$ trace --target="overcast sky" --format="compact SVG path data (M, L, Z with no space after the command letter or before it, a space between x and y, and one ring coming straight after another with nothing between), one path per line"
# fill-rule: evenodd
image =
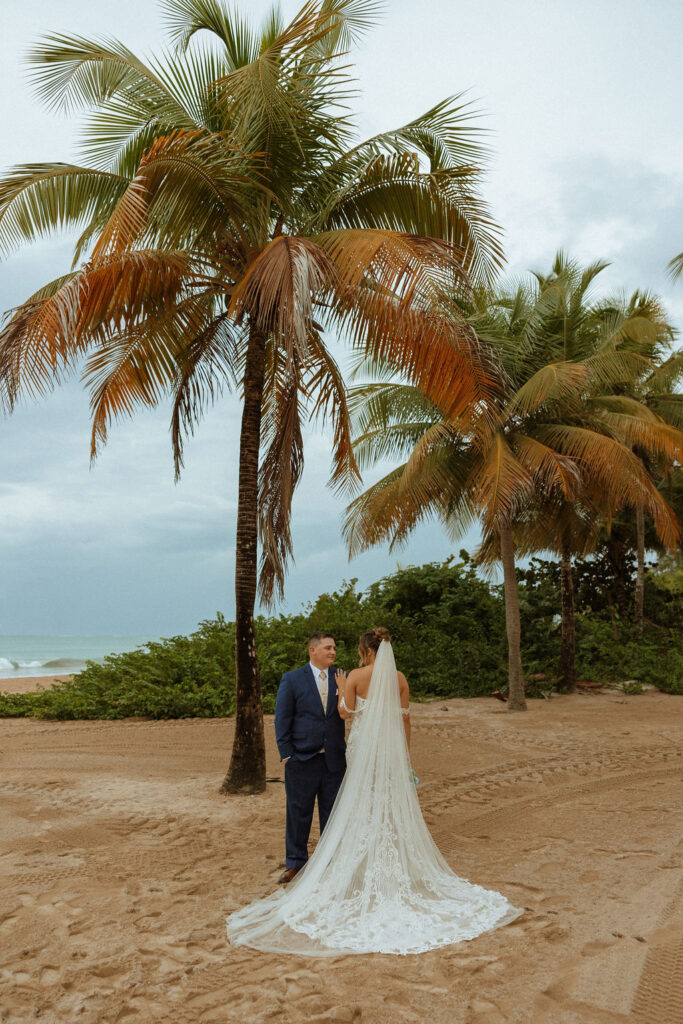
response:
M404 123L449 94L466 90L479 104L494 150L484 191L498 222L505 227L509 274L547 267L558 247L583 261L605 258L613 264L602 276L603 290L649 288L663 295L674 322L683 326L683 284L673 285L665 275L666 262L683 249L683 138L681 124L683 12L676 0L644 4L630 0L544 0L481 0L476 4L439 0L390 0L384 17L357 53L359 122L364 135ZM229 395L208 415L188 447L182 483L174 486L166 408L114 426L108 447L90 470L87 396L73 383L38 405L28 405L0 424L0 633L125 633L163 635L187 631L219 609L232 616L239 406ZM91 36L114 35L143 56L163 46L163 22L154 0L120 0L108 4L83 0L4 0L0 55L4 169L15 163L77 159L77 121L48 114L33 97L21 68L21 57L37 35L53 31ZM456 548L438 525L424 526L398 555L379 548L349 563L338 533L341 504L326 487L331 442L318 431L306 436L306 471L294 504L295 564L290 572L284 609L289 610L354 576L364 585L402 565L444 559ZM0 311L17 304L40 284L69 268L71 248L63 238L25 248L0 267ZM240 6L259 21L268 4L255 0ZM291 16L299 5L287 1L284 12ZM462 543L475 546L474 533Z

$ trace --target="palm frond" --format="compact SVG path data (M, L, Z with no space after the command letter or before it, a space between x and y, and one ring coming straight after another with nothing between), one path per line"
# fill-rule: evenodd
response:
M70 164L57 163L53 164L28 164L15 167L0 180L0 248L6 253L18 247L22 242L36 240L58 230L91 222L92 218L103 210L111 211L129 186L131 180L121 175Z
M239 138L262 139L260 148L270 154L275 146L286 144L293 149L292 160L305 150L302 132L309 139L317 133L327 135L332 124L330 108L346 94L339 92L339 83L345 82L345 76L321 56L312 64L306 57L312 46L331 32L333 28L329 21L320 22L317 3L309 1L276 39L251 62L235 69L215 83L217 99L226 108L226 122Z
M668 267L670 275L673 279L676 279L683 275L683 253L680 253L669 262Z
M580 489L581 479L576 464L569 458L560 454L528 434L516 433L509 438L510 445L520 463L528 472L533 480L534 490L538 496L551 497L558 494L562 500L569 501L575 498Z
M489 149L483 142L483 138L488 134L487 130L473 123L480 115L470 102L463 102L464 92L446 98L412 121L401 127L377 135L357 145L350 153L372 156L387 151L400 153L418 151L428 158L432 171L464 165L484 165L490 153Z
M0 334L0 378L11 379L15 388L35 396L48 391L93 343L110 337L112 333L124 331L148 314L148 309L171 304L201 279L189 254L137 250L95 265L89 264L77 273L66 276L55 290L47 289L47 294L18 308Z
M198 332L188 339L185 334L188 325L182 321L178 324L183 333L183 345L173 347L178 354L177 376L173 386L173 401L171 417L171 437L175 475L177 481L184 464L184 445L187 434L192 435L205 410L219 398L225 388L232 390L237 388L239 379L238 367L240 354L241 333L225 312L216 314L214 306L210 303L206 316L206 322L200 323ZM206 303L206 296L199 300Z
M96 260L111 252L119 252L142 241L174 249L184 248L197 249L206 247L207 237L213 240L215 249L232 231L245 247L242 227L248 202L261 188L255 177L254 158L245 161L239 148L233 147L231 139L199 132L176 131L167 137L158 138L140 163L136 173L103 229L92 254Z
M335 491L354 490L360 482L360 473L352 442L352 425L346 387L341 370L317 332L312 332L308 343L309 357L308 368L311 375L307 383L307 390L315 399L312 416L324 423L331 420L333 428L332 471L331 484Z
M585 392L590 379L589 369L583 364L568 362L552 362L543 366L530 376L513 394L506 407L506 415L510 417L525 417L537 412L541 407L548 403L557 403Z
M319 54L327 58L343 54L362 39L376 22L384 7L382 0L321 0L318 11L317 30L325 33L311 47L313 55Z
M662 393L650 393L647 397L647 402L654 412L672 426L683 429L683 395L666 392Z
M301 392L301 376L298 353L294 352L291 359L285 360L275 354L276 365L265 390L262 426L262 446L264 452L259 471L258 507L261 554L259 577L259 592L262 600L267 606L283 596L286 566L292 554L291 517L292 497L303 471L304 457L301 421L305 408L305 400Z
M526 467L515 455L503 433L499 430L493 437L488 449L476 467L476 474L469 484L475 505L480 509L484 525L488 528L495 524L513 519L517 510L533 493L533 477Z
M502 264L503 256L498 230L489 215L485 205L478 196L475 183L478 172L468 165L422 174L415 153L379 154L353 178L341 182L339 188L325 192L330 183L324 179L315 182L315 191L305 198L315 208L311 222L317 230L351 228L361 223L371 228L402 231L445 240L457 248L463 268L473 280L491 280Z
M304 364L307 358L309 337L314 330L314 298L327 290L335 276L335 267L328 253L314 240L281 234L268 243L259 253L233 291L229 311L232 316L238 317L243 313L247 313L266 335L273 334L290 356L295 350Z
M439 315L435 309L440 289L456 274L462 281L462 271L449 246L438 240L394 232L349 230L323 233L315 240L332 258L338 278L328 319L350 342L353 348L364 351L401 372L423 391L450 421L487 421L498 393L499 377L489 351L479 344L471 329Z
M26 60L30 69L30 77L38 95L50 109L70 111L77 107L96 108L120 94L148 96L164 110L172 106L175 119L175 126L194 126L188 113L151 69L123 44L115 40L90 40L84 37L53 34L45 37L30 50Z
M206 31L213 34L223 45L228 61L228 69L232 71L252 62L258 55L258 41L247 20L228 8L218 0L161 0L160 4L169 32L171 40L177 50L183 53L187 50L192 39L199 32Z
M610 503L613 511L625 506L642 507L653 517L658 536L667 547L674 548L677 542L679 531L674 514L657 490L652 479L641 461L627 446L612 438L582 427L560 424L537 426L536 435L541 441L577 463L581 472L603 494L605 501Z
M354 387L349 390L349 408L353 418L356 431L362 433L370 430L387 431L396 423L419 422L434 423L442 418L441 413L422 391L412 385L395 382L387 383L375 382Z

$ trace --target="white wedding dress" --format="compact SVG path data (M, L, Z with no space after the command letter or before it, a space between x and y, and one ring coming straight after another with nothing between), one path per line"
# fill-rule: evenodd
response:
M266 951L317 956L370 953L412 954L467 940L512 921L525 911L512 906L503 895L470 883L454 874L437 848L424 821L412 777L402 717L396 667L390 642L381 642L366 701L358 698L347 749L347 770L328 822L309 861L288 886L231 914L226 920L229 942Z

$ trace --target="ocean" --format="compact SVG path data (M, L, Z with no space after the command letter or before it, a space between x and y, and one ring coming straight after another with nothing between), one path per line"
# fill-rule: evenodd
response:
M132 650L147 641L159 639L153 636L60 636L19 635L15 636L0 636L0 678L16 678L77 673L86 667L86 661L102 662L105 656L111 653L120 653Z

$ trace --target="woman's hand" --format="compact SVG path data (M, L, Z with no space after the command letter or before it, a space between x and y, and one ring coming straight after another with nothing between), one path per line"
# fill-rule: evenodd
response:
M337 689L338 695L341 696L344 694L344 689L347 677L347 674L341 670L337 670L335 678Z

